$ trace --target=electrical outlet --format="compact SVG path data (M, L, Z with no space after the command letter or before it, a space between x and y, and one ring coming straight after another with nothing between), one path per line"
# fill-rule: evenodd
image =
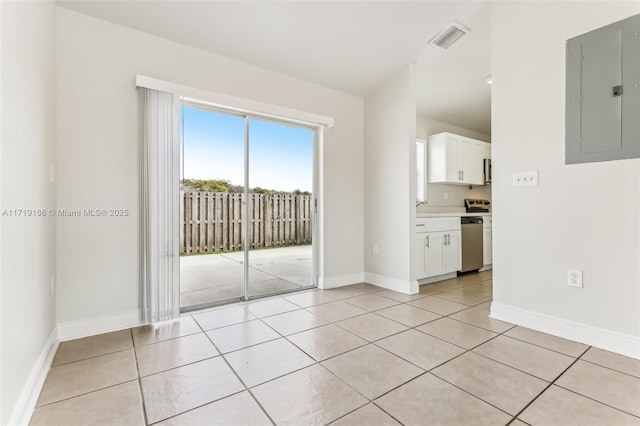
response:
M379 250L377 245L375 243L372 248L372 253L373 255L377 255L379 254Z
M52 275L50 278L50 296L52 296L54 295L55 283L55 279Z
M568 270L567 277L567 284L572 287L583 288L583 272L580 270Z
M444 200L448 200L448 192L445 192L444 195Z
M531 171L527 172L517 172L513 173L513 187L538 186L538 171Z

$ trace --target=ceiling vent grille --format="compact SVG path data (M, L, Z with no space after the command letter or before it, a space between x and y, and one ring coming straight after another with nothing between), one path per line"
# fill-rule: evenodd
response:
M470 31L461 25L457 23L452 23L450 26L442 31L430 40L429 43L430 44L446 51L449 48L467 33Z

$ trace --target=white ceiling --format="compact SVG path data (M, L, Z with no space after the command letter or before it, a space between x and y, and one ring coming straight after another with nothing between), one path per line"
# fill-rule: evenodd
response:
M490 133L490 88L482 80L490 71L489 19L487 3L482 1L230 1L109 1L59 0L58 5L167 39L360 96L366 96L391 73L412 61L417 63L418 113L484 133ZM455 20L472 31L446 52L427 45L429 40Z

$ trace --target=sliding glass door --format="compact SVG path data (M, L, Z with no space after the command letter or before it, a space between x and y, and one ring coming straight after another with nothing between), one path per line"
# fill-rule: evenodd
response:
M249 213L248 275L249 297L268 295L313 286L312 236L313 173L314 132L309 129L256 119L249 119L248 175L251 188L248 201Z
M314 154L315 130L223 111L189 103L182 106L182 168L180 222L180 264L181 310L191 310L224 303L309 288L315 285L313 258Z

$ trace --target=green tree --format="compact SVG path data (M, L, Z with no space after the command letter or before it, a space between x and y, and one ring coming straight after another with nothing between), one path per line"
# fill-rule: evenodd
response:
M182 189L188 192L194 191L209 192L227 192L232 185L228 180L222 179L207 180L193 179L184 179L181 183Z
M250 192L261 194L265 194L269 195L274 193L274 191L272 190L267 189L259 187L252 188Z

